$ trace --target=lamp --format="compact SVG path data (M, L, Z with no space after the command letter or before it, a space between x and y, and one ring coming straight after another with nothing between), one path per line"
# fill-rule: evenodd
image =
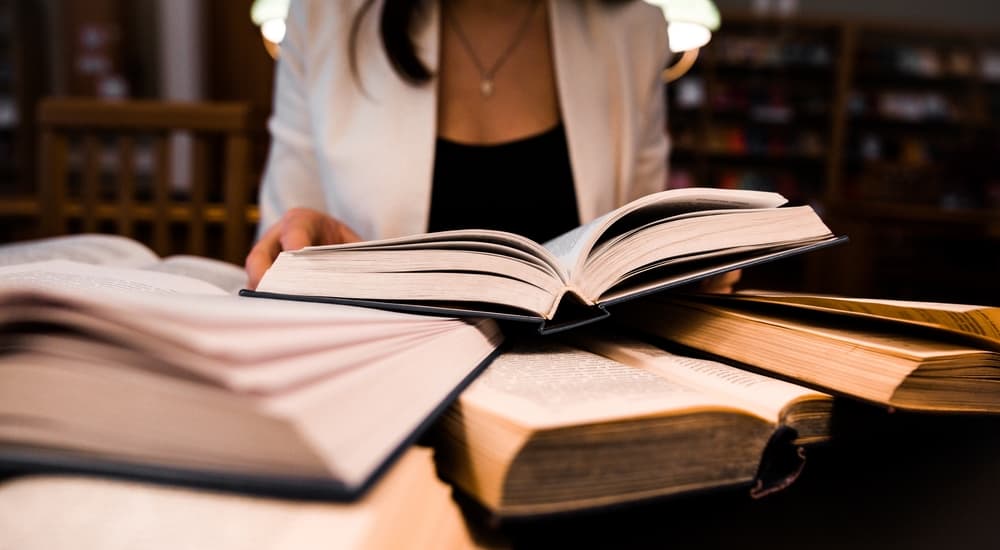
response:
M682 54L678 61L664 71L663 76L668 82L677 79L690 69L697 57L700 48L710 41L712 33L720 27L719 11L711 0L647 0L647 2L661 8L668 25L667 29L670 51Z
M265 47L272 58L277 58L280 48L280 43L284 37L286 29L285 20L287 16L289 5L289 0L254 0L251 6L250 15L254 24L259 26Z

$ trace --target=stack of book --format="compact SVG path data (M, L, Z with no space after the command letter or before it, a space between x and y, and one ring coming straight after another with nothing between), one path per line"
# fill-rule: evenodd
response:
M459 231L283 252L256 289L244 289L241 268L201 259L161 259L131 240L94 234L0 247L0 408L0 461L8 471L85 473L288 497L360 503L420 438L434 446L439 475L500 517L532 516L586 509L723 487L744 487L757 498L789 487L806 465L805 450L832 438L838 399L859 400L885 409L991 415L1000 412L1000 308L760 292L700 294L699 281L716 274L842 242L808 206L785 206L781 195L757 191L684 188L651 195L544 244L495 231Z

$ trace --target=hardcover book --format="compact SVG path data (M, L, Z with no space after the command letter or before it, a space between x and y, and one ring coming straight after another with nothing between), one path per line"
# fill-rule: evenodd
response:
M314 247L281 252L255 289L241 292L250 296L355 304L388 309L410 310L449 315L481 316L536 323L541 333L556 332L607 317L609 306L734 269L823 247L839 241L810 206L784 206L787 200L777 193L731 189L688 188L668 190L643 197L543 244L512 233L487 230L455 230L382 240Z
M59 259L0 267L0 469L7 471L74 471L269 494L351 500L358 498L420 435L496 353L503 337L492 320L444 318L345 306L249 299L189 275Z
M703 490L742 486L758 497L782 489L793 482L803 466L803 448L829 439L833 401L830 395L720 363L676 354L625 336L582 329L571 338L559 337L521 341L499 356L456 401L432 432L442 474L497 517L536 516L602 507Z
M930 302L884 300L773 292L745 293L729 296L713 295L660 297L626 306L617 318L622 323L657 338L750 368L833 393L892 408L915 411L958 413L1000 413L1000 309L994 307Z

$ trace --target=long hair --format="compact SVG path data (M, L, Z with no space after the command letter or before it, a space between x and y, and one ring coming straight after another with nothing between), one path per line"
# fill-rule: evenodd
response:
M432 76L430 71L418 56L410 31L414 20L418 14L418 9L424 0L384 0L379 20L379 31L381 42L389 60L396 73L404 80L416 86L428 82ZM377 0L366 0L355 14L350 31L348 55L351 71L356 80L360 80L357 62L357 40L362 21L371 10ZM626 3L634 0L601 0L606 3Z

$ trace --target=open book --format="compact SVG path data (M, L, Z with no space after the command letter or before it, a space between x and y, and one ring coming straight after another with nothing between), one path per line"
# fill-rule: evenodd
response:
M670 190L645 196L541 245L516 234L484 230L446 231L392 239L307 248L282 252L250 295L357 304L390 309L417 310L452 315L486 316L539 323L541 332L553 332L606 317L609 305L730 270L831 244L838 240L809 206L781 207L787 201L776 193L741 190L688 188Z
M478 548L452 496L451 487L437 478L431 448L416 446L410 448L364 498L350 504L267 498L95 477L38 475L14 478L0 484L0 549L46 550L74 548L112 550L174 550L193 547L216 550L275 550L329 548L379 550L399 548L460 549Z
M80 471L271 493L353 500L428 426L493 355L502 337L492 321L421 316L362 308L244 298L192 277L154 271L55 260L0 267L0 464L13 469Z
M770 292L758 294L741 293L731 296L656 297L642 304L628 304L617 318L623 323L672 342L835 393L901 409L924 411L1000 413L1000 308L944 303L884 300Z
M188 276L208 283L234 294L246 286L246 274L243 267L212 258L180 254L161 258L147 246L139 241L118 235L88 233L54 237L0 245L0 267L49 260L66 260L88 264L141 269Z
M523 342L500 355L462 395L433 430L442 474L498 516L515 517L592 508L705 489L747 485L758 496L791 484L802 466L800 446L828 439L833 399L828 395L715 362L671 354L654 346L626 338L592 334L575 339L575 345L552 340Z

